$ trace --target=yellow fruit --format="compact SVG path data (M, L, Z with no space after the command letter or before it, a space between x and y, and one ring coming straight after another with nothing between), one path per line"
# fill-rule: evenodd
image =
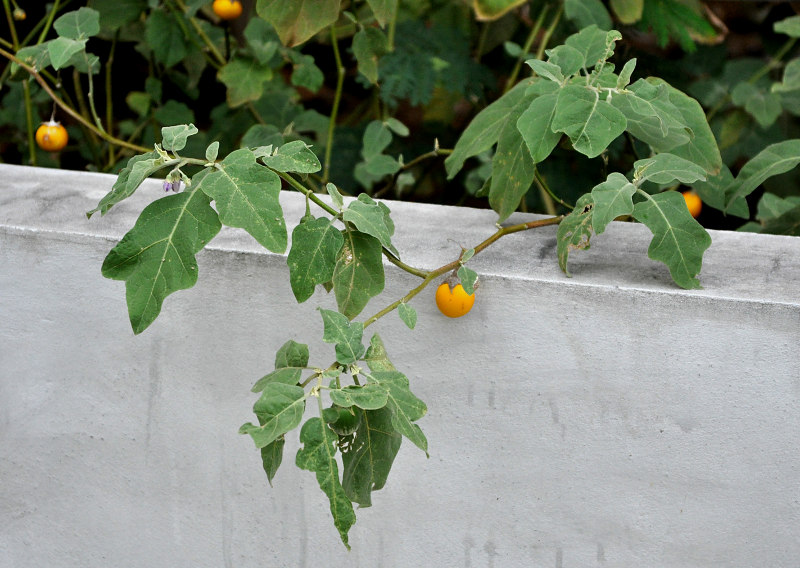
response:
M55 152L64 148L68 141L68 134L64 126L58 122L52 121L43 123L39 126L35 134L36 141L40 148L46 151Z
M687 191L682 193L688 209L692 217L696 218L700 214L702 207L702 202L699 196L695 192Z
M475 294L468 295L460 283L451 289L449 284L446 282L439 286L436 292L436 302L437 306L442 313L448 317L455 318L463 316L469 312L473 306L475 299Z
M215 14L223 20L230 20L238 18L241 14L243 9L240 0L214 0L212 7Z

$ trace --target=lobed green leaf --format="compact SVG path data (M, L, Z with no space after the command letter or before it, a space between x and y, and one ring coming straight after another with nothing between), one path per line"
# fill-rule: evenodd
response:
M551 126L558 99L558 94L545 94L535 98L519 117L516 126L529 150L534 163L538 163L547 158L558 143L561 137L561 133L552 131Z
M297 301L302 303L312 296L316 285L330 281L335 270L337 256L343 244L344 240L340 231L333 227L331 220L327 218L311 218L303 219L293 231L291 248L287 258L290 274L290 285Z
M291 47L305 42L317 33L335 22L339 16L340 0L294 0L290 2L283 0L257 0L256 10L259 15L273 25L284 45Z
M363 334L363 322L350 322L346 316L338 312L319 308L322 316L324 325L323 341L335 344L337 362L343 365L349 365L360 359L365 354L365 348L361 342Z
M639 185L645 181L650 181L657 184L667 184L678 181L687 185L707 178L706 170L693 162L669 153L661 153L652 157L634 162L634 181Z
M625 131L627 122L624 114L600 97L599 93L592 89L578 85L568 85L560 90L551 125L552 131L563 132L569 136L575 150L591 158L597 156L605 150L612 141Z
M368 348L364 359L367 364L369 369L374 372L379 371L394 371L396 369L389 359L383 341L377 333L372 336L370 343L370 347Z
M398 314L401 319L406 325L410 329L414 329L417 322L417 313L415 309L404 302L398 306Z
M344 243L338 255L332 281L339 311L350 319L356 317L364 308L371 298L380 293L384 287L384 270L382 260L382 247L380 242L377 238L359 231L344 230Z
M428 455L427 448L427 440L422 431L414 422L426 414L427 408L424 402L418 398L410 391L408 377L397 371L373 371L371 375L366 375L368 382L380 385L385 388L388 394L387 406L392 412L391 422L394 429L405 436L421 449Z
M297 427L301 422L305 408L305 403L307 396L303 388L295 385L274 382L265 385L260 397L254 405L253 409L259 420L259 427L248 422L240 427L239 434L249 434L258 448L264 448L286 433Z
M631 214L634 207L632 197L636 190L636 186L630 182L624 175L615 172L608 175L606 181L597 185L592 189L591 194L594 205L591 217L591 227L597 235L603 233L608 224L618 216Z
M263 468L268 478L268 482L272 487L272 481L278 469L282 462L285 440L284 436L281 436L260 450Z
M259 392L263 390L266 385L272 382L278 382L286 384L294 385L298 383L301 377L302 371L307 368L309 357L309 350L307 345L298 343L293 340L288 340L277 352L274 366L275 370L269 373L257 381L252 388L252 392Z
M329 391L331 401L339 406L348 408L353 406L367 410L376 410L386 406L388 399L388 393L385 387L381 385L373 383L369 383L365 385L350 385L340 389L333 389Z
M790 139L768 146L753 157L742 167L732 186L727 192L728 209L736 199L749 195L768 178L794 169L800 162L800 139Z
M131 196L146 178L164 167L164 160L157 152L153 151L132 157L120 172L111 189L98 203L96 207L86 213L88 218L98 211L103 215L114 205Z
M194 124L181 124L179 125L163 127L161 130L162 138L162 148L169 151L177 151L181 150L186 146L187 140L190 136L199 133Z
M82 7L77 10L65 13L53 22L53 26L57 33L63 38L68 38L74 40L82 40L97 35L100 31L100 22L99 24L100 13L92 8Z

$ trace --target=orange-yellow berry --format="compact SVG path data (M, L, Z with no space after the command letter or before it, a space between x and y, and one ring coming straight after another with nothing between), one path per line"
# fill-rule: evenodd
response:
M449 284L446 282L439 286L436 292L436 304L440 311L447 317L456 318L463 316L471 310L475 301L475 294L468 294L460 283L451 289Z
M243 8L241 2L238 0L214 0L212 7L215 14L220 18L224 20L232 20L237 18L241 15Z
M36 141L40 148L46 151L54 152L59 151L67 145L68 139L68 133L64 126L58 122L52 121L43 123L39 126L35 134Z
M687 191L682 193L688 209L692 217L697 218L700 213L702 209L702 202L699 196L695 192Z

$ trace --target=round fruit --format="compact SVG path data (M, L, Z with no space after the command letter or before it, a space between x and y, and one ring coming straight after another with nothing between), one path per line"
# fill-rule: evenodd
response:
M357 430L361 420L361 414L354 411L354 409L342 407L334 405L324 410L322 417L326 421L333 432L341 436L347 436L352 434Z
M215 14L223 20L232 20L238 18L241 14L243 9L240 0L214 0L212 7Z
M435 299L437 306L442 313L447 317L456 318L463 316L469 312L473 306L475 299L475 295L466 292L460 283L451 289L450 285L446 281L437 288Z
M35 134L36 141L40 148L46 151L55 152L64 148L68 141L68 134L64 126L57 122L53 120L43 123L39 126Z
M682 193L688 209L692 217L696 218L700 214L702 207L702 202L699 196L695 192L687 191Z

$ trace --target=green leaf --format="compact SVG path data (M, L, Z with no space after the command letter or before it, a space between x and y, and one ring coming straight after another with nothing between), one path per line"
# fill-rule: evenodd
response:
M391 422L394 429L401 434L405 436L428 455L427 446L427 440L418 425L413 423L425 415L427 411L425 403L414 395L409 389L409 382L406 376L397 371L373 371L371 375L366 375L368 382L380 385L385 388L388 394L387 406L392 412Z
M735 189L734 179L730 171L727 166L723 165L721 170L718 174L711 176L705 181L698 181L692 184L692 187L700 197L703 203L726 213L732 215L746 219L750 219L750 214L749 207L745 198L740 196L734 200L726 211L726 202L731 191Z
M363 309L371 298L380 293L384 287L384 271L382 261L382 247L380 241L373 236L357 231L345 230L344 235L344 243L338 255L332 281L339 311L350 319L356 317Z
M706 179L707 175L705 170L697 164L669 153L662 153L649 158L634 162L634 181L639 185L645 181L650 181L657 184L669 184L676 180L682 183L687 184Z
M557 253L560 268L567 276L571 276L567 267L568 256L571 251L590 248L590 239L593 227L593 217L594 201L591 193L586 193L578 199L572 212L559 223L557 234Z
M87 6L100 12L100 25L102 31L108 33L115 32L124 25L139 19L142 12L146 10L147 4L145 0L90 0Z
M516 7L526 3L527 0L473 0L473 6L476 13L476 18L480 21L493 21L498 19Z
M172 16L160 10L153 10L145 22L145 41L152 51L155 59L166 67L172 67L181 61L187 56L188 48L183 32L180 26Z
M388 391L381 385L373 383L369 383L365 385L350 385L340 389L333 389L328 392L332 402L342 407L350 407L355 406L362 409L369 410L376 410L386 406L388 399Z
M78 40L86 39L96 35L100 32L100 25L99 23L100 13L93 9L85 7L82 7L77 10L65 13L53 22L53 26L60 37Z
M190 288L196 283L198 270L195 256L219 231L221 227L219 220L206 195L195 188L191 190L159 199L145 207L134 226L107 255L102 266L102 274L108 278L125 281L127 302L130 319L134 333L138 334L145 330L157 317L166 296L178 290Z
M568 77L577 73L583 68L585 62L583 54L573 47L563 44L545 51L548 56L548 62L557 66L563 75ZM532 64L529 60L528 65ZM561 83L561 79L557 82Z
M337 257L344 241L341 232L333 226L330 219L324 218L304 218L298 226L293 230L291 249L287 258L290 274L290 282L292 290L298 302L303 302L312 296L316 285L330 281L333 275Z
M800 90L800 57L789 61L784 69L783 77L781 83L774 83L771 88L772 93L790 93L794 91ZM800 20L800 16L796 17Z
M574 21L578 28L585 28L593 24L602 30L610 30L612 27L612 20L606 8L600 0L565 0L564 8L567 18Z
M532 59L525 62L532 68L535 73L541 77L546 78L559 84L563 82L565 78L561 68L554 63L547 61L547 62L536 59ZM580 57L580 54L575 50L572 51Z
M350 322L346 316L338 312L319 308L322 316L324 325L323 342L334 343L338 362L342 365L349 365L357 361L364 355L366 350L361 342L363 334L363 322Z
M630 215L633 211L632 195L636 192L636 188L624 175L616 172L609 174L606 181L595 186L591 192L594 207L591 217L591 227L597 235L603 233L608 224L617 217L623 215ZM591 233L587 233L587 240Z
M627 124L624 114L607 102L600 99L599 92L577 85L569 85L560 90L551 126L552 130L566 133L570 138L575 150L591 158L597 156L605 150L612 141L625 131Z
M321 165L317 157L307 144L300 140L296 140L283 145L278 148L270 155L261 157L261 161L270 168L283 172L292 172L304 174L317 172L321 169Z
M256 426L251 423L246 423L240 427L239 434L249 434L258 448L263 448L299 425L302 419L305 408L306 395L304 389L295 385L274 382L265 385L260 397L254 405L253 410L258 418L260 426Z
M352 224L361 232L372 236L378 239L383 247L396 252L391 242L391 233L385 222L385 213L383 208L371 198L367 195L363 193L359 195L357 200L351 201L347 208L343 211L343 220Z
M379 28L367 27L359 31L353 36L352 49L358 65L358 70L373 84L378 84L378 67L380 58L388 52L388 41L386 36Z
M417 313L415 309L404 302L401 302L398 307L398 314L401 319L406 325L410 329L414 329L417 321Z
M386 407L376 410L356 410L362 415L352 443L342 454L343 465L342 482L343 488L349 499L363 507L371 507L371 493L384 487L392 465L401 445L402 437L392 426L392 411Z
M317 33L335 22L339 16L340 0L294 0L290 2L283 0L257 0L256 8L257 14L272 24L284 45L292 47L305 42Z
M198 133L198 129L192 124L183 124L180 125L164 127L161 129L162 139L162 146L165 150L172 151L182 150L186 145L188 137Z
M520 202L530 187L535 175L535 163L520 131L517 127L517 122L527 107L527 97L518 105L510 110L503 128L500 133L496 152L492 160L492 170L489 197L490 206L498 213L500 223L508 218L517 208Z
M284 436L281 436L260 450L262 459L262 465L264 470L267 475L270 486L272 486L272 481L278 469L282 462L285 440Z
M457 274L462 286L468 295L472 295L474 292L475 286L478 276L475 271L466 266L463 265L459 267Z
M390 118L385 119L384 124L393 132L399 136L404 137L408 136L410 132L409 128L399 120L393 117L388 117Z
M534 99L518 119L516 125L526 144L535 164L547 158L558 143L561 137L561 133L555 132L550 128L558 99L558 94L545 94Z
M583 67L590 69L606 56L608 32L595 25L590 25L579 32L568 37L564 43L569 46L577 50L583 57Z
M264 83L272 79L272 68L256 60L237 56L218 70L217 79L227 87L227 101L230 106L235 108L248 102L255 101L261 98L264 92Z
M366 128L363 137L363 142L362 155L366 161L381 154L391 142L392 136L388 127L383 121L374 120L369 123Z
M683 145L691 140L691 129L685 124L682 113L670 100L670 93L666 84L654 85L640 79L628 87L625 92L615 94L610 103L622 112L627 121L626 129L633 135L660 152L668 151L677 146Z
M95 208L87 212L87 218L99 211L103 216L114 205L131 196L143 181L151 175L164 167L164 160L154 151L132 157L120 172L110 192L103 197Z
M228 155L222 162L215 165L215 169L201 181L199 187L215 201L221 221L228 226L243 228L249 233L264 247L274 252L284 253L287 245L287 233L283 213L279 201L281 185L280 179L274 172L257 164L254 153L248 149L239 149Z
M769 192L765 192L762 197L758 202L756 218L762 221L770 220L778 217L800 205L800 196L791 196L787 198L783 198Z
M681 115L682 121L692 132L692 137L688 143L669 149L670 153L687 159L701 166L710 174L716 174L722 166L722 159L714 136L707 122L705 112L696 100L659 79L647 79L651 84L658 85L663 84L667 86L670 102L677 108Z
M397 10L397 0L366 0L372 10L380 26L383 27L393 18Z
M701 288L699 281L696 277L701 270L703 253L711 244L711 238L705 229L690 215L681 193L671 191L650 196L645 194L647 198L634 206L633 216L648 227L654 235L648 250L648 255L651 259L660 261L666 264L674 281L680 286L687 289Z
M348 542L348 532L356 520L351 501L345 493L339 480L338 465L335 457L337 438L321 418L315 417L308 420L303 426L300 433L300 442L305 445L298 452L296 456L296 464L299 468L315 472L317 481L321 489L328 497L330 504L330 510L336 527L345 546L350 549Z
M775 32L783 33L795 38L800 37L800 16L796 15L774 23L773 28Z
M628 25L638 22L642 16L644 5L644 0L610 0L610 6L620 23Z
M216 161L218 155L219 147L219 141L213 141L207 148L205 154L206 159L208 162L212 162Z
M461 135L456 143L452 154L446 158L445 163L448 179L452 179L461 169L468 158L475 156L489 149L498 141L501 132L508 121L512 110L516 108L526 97L525 91L531 83L524 80L481 111L470 123Z
M315 94L321 87L324 81L324 76L322 72L316 64L313 56L302 54L291 49L289 52L293 67L291 78L292 85L302 87L307 89Z
M370 346L367 350L366 354L364 358L370 370L374 372L377 371L392 371L396 370L394 366L389 359L384 345L381 338L378 334L374 334L370 341Z
M765 221L762 230L763 233L783 235L800 236L800 203L795 202L795 207L784 212L778 216L772 218Z
M64 37L58 37L46 43L51 63L54 69L58 70L66 65L75 54L82 52L85 48L86 40L75 40Z
M275 370L269 373L257 381L252 388L252 392L261 392L267 383L278 382L291 385L295 385L299 382L302 373L308 365L309 355L309 350L307 345L298 343L292 340L288 340L276 353L275 364Z
M335 207L341 211L344 203L342 196L336 187L333 183L326 183L326 189L331 198L333 203Z
M790 171L800 164L800 139L792 139L769 145L746 163L741 169L732 186L727 192L728 196L727 202L729 207L734 200L748 195L770 177Z
M739 106L743 106L748 113L755 119L762 128L768 127L774 123L781 114L783 110L779 96L751 83L745 81L736 85L731 92L731 99L733 103Z
M638 59L634 58L626 62L619 74L617 84L617 89L623 89L630 83L630 79L635 68L637 60Z
M250 19L243 33L249 47L252 53L260 64L267 65L276 54L280 44L280 40L272 26L263 19L254 17Z

